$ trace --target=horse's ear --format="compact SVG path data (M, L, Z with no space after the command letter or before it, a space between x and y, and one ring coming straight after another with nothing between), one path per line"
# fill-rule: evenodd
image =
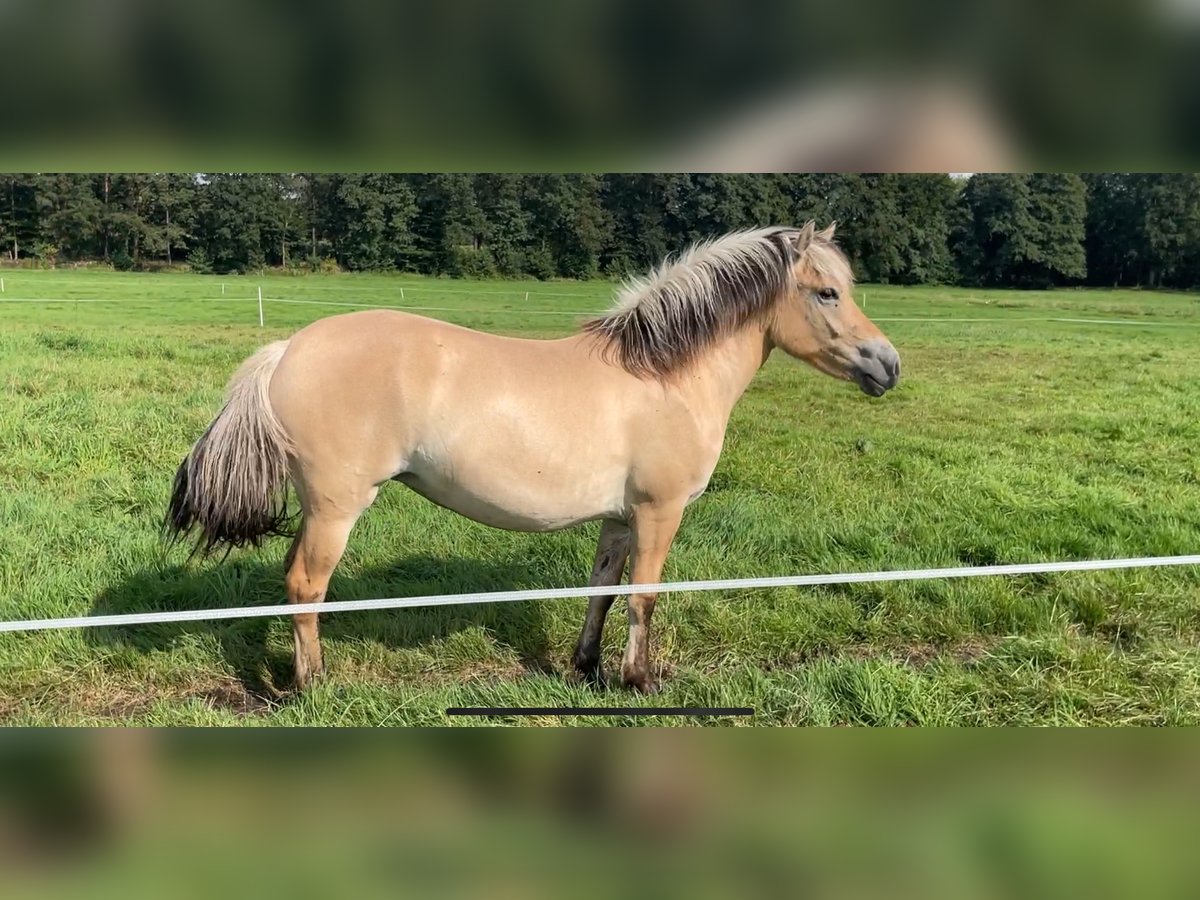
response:
M787 235L787 245L794 261L799 258L807 249L814 239L815 231L815 223L810 220L798 231Z
M832 242L836 227L837 222L832 222L829 226L820 232L816 234L816 238L827 243Z

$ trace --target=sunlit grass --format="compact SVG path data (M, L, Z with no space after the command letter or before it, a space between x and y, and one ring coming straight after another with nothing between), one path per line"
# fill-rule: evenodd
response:
M0 637L0 720L13 723L278 724L446 724L446 705L752 705L757 723L822 724L1179 723L1200 721L1200 573L1189 568L667 597L657 611L654 651L665 693L652 699L594 691L573 682L568 664L584 601L330 615L322 624L329 676L305 697L290 695L290 626L285 620L259 620L13 635ZM858 294L903 355L904 378L898 390L875 401L782 357L772 359L738 407L709 493L688 510L664 577L686 579L1186 553L1200 550L1200 302L1195 295L1078 291L1022 293L866 285ZM227 376L253 348L343 307L318 303L426 306L430 315L502 333L555 336L610 300L612 284L435 281L407 276L241 277L14 271L5 275L5 291L0 301L0 616L4 619L279 602L285 541L217 563L192 564L160 547L158 527L174 468L217 409ZM582 584L589 571L597 526L542 537L497 531L468 522L392 484L361 521L331 588L334 599ZM614 669L625 635L618 604L605 637L606 664ZM1135 319L1141 326L1049 321L1065 319ZM266 328L258 328L257 287L264 290Z

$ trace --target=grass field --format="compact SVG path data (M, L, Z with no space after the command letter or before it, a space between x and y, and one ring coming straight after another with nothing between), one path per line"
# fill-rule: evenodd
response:
M652 654L663 675L663 694L648 699L615 690L602 695L573 681L568 661L586 603L571 601L330 615L322 623L328 677L303 696L290 694L290 623L274 619L0 635L0 721L10 724L446 724L450 705L751 705L757 724L1163 724L1200 723L1200 570L1173 569L670 596L658 605ZM734 413L723 457L706 495L689 508L664 577L672 580L1200 552L1200 296L1122 291L993 292L867 286L858 295L903 355L904 377L898 389L877 401L778 355L762 371ZM606 306L612 285L434 281L408 276L232 277L8 270L0 306L0 619L280 603L285 540L217 562L185 564L186 550L164 551L157 533L175 467L218 408L229 373L257 346L352 304L432 307L426 314L492 331L548 337L568 333L583 314ZM332 599L583 584L589 572L597 525L548 536L493 531L433 506L397 484L388 486L357 528L330 590ZM605 664L615 669L626 632L619 604L606 629ZM259 329L255 288L264 289L266 328Z

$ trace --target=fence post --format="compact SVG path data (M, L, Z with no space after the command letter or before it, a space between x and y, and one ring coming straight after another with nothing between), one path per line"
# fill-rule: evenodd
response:
M258 288L258 305L259 321L260 327L264 327L263 306L261 285Z

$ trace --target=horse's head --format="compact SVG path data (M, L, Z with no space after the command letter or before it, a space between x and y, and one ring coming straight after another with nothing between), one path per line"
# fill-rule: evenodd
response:
M790 250L793 277L777 305L767 334L773 345L831 375L853 381L867 394L879 397L898 382L900 371L900 359L896 349L858 307L852 298L853 280L849 262L833 242L834 225L818 233L811 221L802 229L786 236Z

